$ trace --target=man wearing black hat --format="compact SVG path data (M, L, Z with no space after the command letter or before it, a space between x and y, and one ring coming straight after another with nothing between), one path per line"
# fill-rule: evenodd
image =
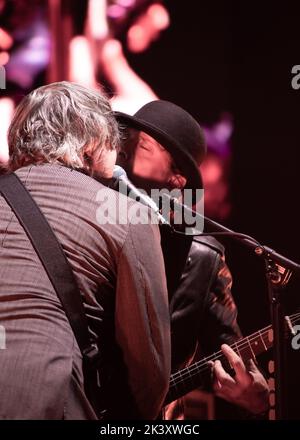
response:
M252 360L246 366L241 358L228 346L241 338L241 333L237 321L237 311L231 293L232 278L224 259L224 250L221 244L211 237L196 237L174 234L169 228L161 227L161 241L165 262L170 305L172 345L172 372L180 370L190 363L196 351L206 356L221 349L234 371L234 376L226 372L219 359L210 364L214 379L213 386L215 394L256 414L266 411L268 407L268 385ZM133 116L118 112L114 113L125 132L125 140L119 155L118 163L125 169L129 178L138 188L146 190L150 194L151 189L195 189L203 188L199 167L206 153L205 139L201 128L192 116L180 107L167 101L157 100L146 104ZM165 418L184 418L183 399L166 407Z

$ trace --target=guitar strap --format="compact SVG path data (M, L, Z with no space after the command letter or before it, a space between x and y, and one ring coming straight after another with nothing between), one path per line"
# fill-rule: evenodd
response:
M90 376L95 376L97 363L99 363L99 355L97 347L91 343L88 327L87 319L85 314L80 292L72 270L69 264L62 247L47 220L34 200L29 192L15 173L0 176L0 192L3 196L15 214L31 242L43 266L64 309L83 357L83 367L86 372L91 373L85 382L89 384L91 380ZM87 388L87 393L91 400L90 392Z

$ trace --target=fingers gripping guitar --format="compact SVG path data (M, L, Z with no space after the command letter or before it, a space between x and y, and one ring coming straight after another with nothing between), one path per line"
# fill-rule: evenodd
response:
M216 395L228 401L239 405L254 413L260 413L266 411L268 408L268 384L251 359L248 363L248 369L242 359L242 358L237 355L234 350L224 343L221 348L223 353L235 373L233 377L225 371L220 360L216 360L215 362L210 361L209 363L211 366L213 374L213 389Z
M229 401L240 405L253 412L262 412L266 410L266 404L268 392L266 382L253 361L260 354L270 349L273 345L273 331L270 325L236 342L230 346L224 344L220 351L212 354L171 375L169 390L165 400L165 405L184 395L200 386L203 379L210 369L212 373L213 388L217 396ZM300 313L296 313L288 318L293 326L300 321ZM226 370L227 364L235 375L230 375Z

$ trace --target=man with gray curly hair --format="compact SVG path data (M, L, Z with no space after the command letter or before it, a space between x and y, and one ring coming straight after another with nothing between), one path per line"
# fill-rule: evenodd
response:
M28 164L51 163L61 163L75 169L84 169L91 175L97 172L104 177L111 177L116 155L116 150L119 143L119 133L108 99L97 91L91 90L78 84L65 82L54 83L36 89L23 99L17 109L8 132L8 140L10 157L9 166L13 171Z
M98 419L103 408L110 419L138 418L151 419L157 417L167 391L170 371L170 342L167 291L158 228L150 222L134 225L128 220L100 224L97 220L98 213L104 209L101 200L110 199L117 203L128 198L102 185L99 179L112 177L119 140L118 128L108 100L103 94L70 82L61 82L40 87L24 98L17 109L8 133L10 156L8 168L15 173L30 193L49 223L61 245L77 281L88 322L91 342L96 345L101 355L101 367L98 372L99 406L91 403L85 391L85 377L82 366L82 355L61 303L26 233L4 198L0 195L0 321L5 336L0 353L0 419ZM149 208L140 205L140 209L146 217L150 218ZM129 207L137 202L127 200Z

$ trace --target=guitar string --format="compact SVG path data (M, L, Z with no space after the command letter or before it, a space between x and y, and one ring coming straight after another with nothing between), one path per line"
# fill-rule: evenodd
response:
M209 368L207 364L208 361L213 359L215 360L220 359L225 357L221 350L201 360L182 370L180 370L185 372L177 372L173 374L170 383L170 387L185 381L186 377L193 378L196 374L205 370ZM233 345L239 344L239 349L243 350L245 346L249 346L249 343L259 337L264 341L262 335L263 333L265 337L271 328L271 326L269 326L245 338L247 341L240 344L238 342L231 345L231 348L233 348ZM293 314L289 317L291 321L297 322L300 313Z
M222 351L220 350L188 367L187 367L181 371L187 370L184 372L175 372L172 376L170 383L170 387L185 381L185 377L192 378L196 374L205 370L209 368L207 361L220 359L225 357ZM248 348L250 344L254 339L260 338L264 341L263 339L271 329L270 325L266 327L245 338L247 341L239 343L239 341L231 345L231 349L235 344L239 350L243 351L247 345ZM300 316L300 312L292 315L289 318L292 323L297 321Z
M247 346L248 348L250 342L262 336L261 334L264 333L264 337L270 329L271 331L271 327L270 325L246 337L241 340L234 343L231 346L238 345L238 348L242 350ZM225 355L223 353L220 349L220 351L216 352L193 364L189 367L185 368L188 369L192 370L193 365L197 368L202 363L207 363L207 361L214 359L212 358L217 359L221 354L221 357ZM300 316L300 312L290 316L290 320L293 321L297 322L297 321ZM180 372L175 372L172 376L174 377L177 373L180 375Z
M209 368L208 364L207 366L208 361L214 360L218 360L225 357L221 350L214 353L187 367L180 371L176 372L172 374L172 378L170 382L172 384L173 381L177 382L184 381L186 377L191 377L198 373L203 371ZM258 331L256 333L245 338L247 338L249 342L258 338ZM270 326L269 326L259 331L265 337L271 328ZM242 351L245 347L249 347L249 343L242 341L238 348ZM233 348L234 343L229 347ZM180 380L177 379L180 378Z
M177 379L177 375L182 378L183 382L185 376L192 377L194 372L200 372L204 370L209 367L206 363L210 360L215 360L226 357L221 350L193 364L189 367L187 367L182 371L187 370L183 373L179 372L176 372L172 375L171 384L173 380ZM243 339L247 339L246 343L244 341L239 344L239 341L231 345L231 349L232 347L237 344L239 345L239 349L243 350L246 346L248 347L250 342L251 342L259 337L263 340L262 335L263 332L265 337L271 328L270 325ZM300 314L299 312L295 314L290 316L290 320L296 322Z

